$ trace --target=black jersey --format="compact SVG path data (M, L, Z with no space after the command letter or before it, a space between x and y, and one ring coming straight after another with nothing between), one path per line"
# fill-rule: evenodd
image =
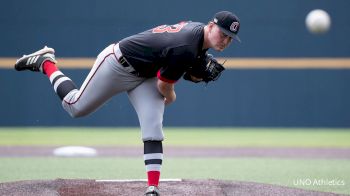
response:
M204 38L204 23L186 21L188 22L183 22L173 25L163 25L126 38L120 41L119 44L120 49L123 55L139 74L144 77L157 77L162 80L170 83L177 82L190 66L194 66L203 59L207 50L202 50Z

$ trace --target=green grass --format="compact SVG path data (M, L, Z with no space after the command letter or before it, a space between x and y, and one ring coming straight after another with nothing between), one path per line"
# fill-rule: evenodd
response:
M350 194L350 160L328 159L298 159L248 158L165 158L161 177L168 178L204 179L209 178L267 183L320 191ZM350 148L350 129L291 129L269 128L260 129L240 128L165 128L166 139L163 145L172 146L184 146L235 147L325 147ZM19 158L1 157L0 162L0 182L35 179L75 178L104 179L120 179L145 178L145 171L142 157L136 158L113 158L109 157L87 158L24 157ZM73 145L96 146L142 146L140 131L136 128L49 128L43 127L21 128L10 128L2 127L0 131L0 146L52 146ZM321 180L344 180L345 186L320 185L297 186L292 183L300 179Z
M350 129L290 129L270 128L260 129L238 128L165 128L165 144L172 146L205 146L228 147L241 147L245 146L254 147L350 147ZM142 145L140 131L136 128L49 128L42 127L38 128L0 128L0 145L5 146L20 146L33 145L40 146L75 145L102 146L137 146Z
M209 179L218 179L244 181L266 183L313 190L346 194L350 194L350 187L348 184L350 181L350 165L348 160L303 159L305 160L285 159L259 158L168 158L163 162L162 178ZM1 182L31 179L77 178L82 179L135 179L146 178L142 158L39 158L0 158L1 178ZM299 179L334 180L343 180L346 184L343 186L319 186L315 185L305 186L298 186L294 185L295 181Z

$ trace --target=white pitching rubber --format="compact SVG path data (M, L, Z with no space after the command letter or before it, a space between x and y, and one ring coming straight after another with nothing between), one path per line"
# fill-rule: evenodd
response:
M147 182L147 179L107 179L105 180L95 180L95 182ZM160 182L180 182L183 180L181 179L160 179Z

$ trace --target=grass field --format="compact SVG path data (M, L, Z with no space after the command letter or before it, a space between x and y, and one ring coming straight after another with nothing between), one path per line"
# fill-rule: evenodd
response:
M350 129L298 129L262 128L257 129L247 128L165 128L165 144L173 146L205 146L228 147L240 147L244 146L255 147L350 147ZM40 128L0 128L0 146L8 145L16 146L37 145L35 146L46 145L79 145L102 146L110 145L113 146L138 146L142 145L140 131L136 128L48 128L42 127Z
M164 160L162 172L162 178L206 179L210 178L267 183L313 190L346 194L350 194L350 159L310 159L240 157L215 158L201 157L194 158L184 157L169 157ZM241 129L235 128L165 128L166 140L163 145L174 146L248 147L297 147L350 148L350 129L251 129L245 128ZM77 158L33 157L0 157L0 182L34 179L77 178L102 179L118 179L145 178L145 171L142 157L138 158L111 157ZM74 145L97 146L142 146L138 129L132 128L0 128L0 146L51 146ZM313 185L303 186L294 184L297 179L311 179L340 180L344 181L344 185Z

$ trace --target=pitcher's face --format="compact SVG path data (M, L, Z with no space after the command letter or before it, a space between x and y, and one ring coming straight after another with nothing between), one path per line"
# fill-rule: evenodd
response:
M212 48L218 51L222 51L227 47L228 47L231 42L232 42L232 38L229 36L223 33L217 25L213 23L210 23L209 26L209 34L208 36L211 48Z

